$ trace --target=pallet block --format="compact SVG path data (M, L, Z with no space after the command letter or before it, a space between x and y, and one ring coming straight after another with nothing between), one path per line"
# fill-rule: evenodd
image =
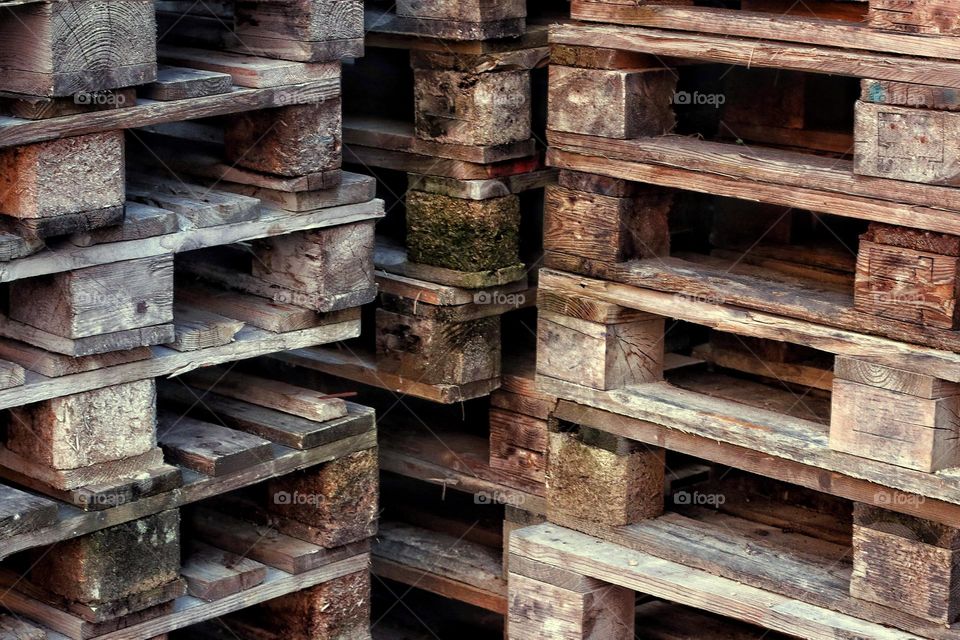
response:
M367 449L307 470L271 480L267 483L268 509L275 517L275 528L282 533L316 544L329 549L367 538L376 534L379 486L377 449Z
M10 409L10 419L7 431L6 448L26 461L57 470L71 470L98 464L120 461L154 451L156 447L156 398L153 380L144 380L71 395Z
M180 563L179 511L174 509L58 543L52 553L42 549L28 575L31 582L68 600L89 605L102 605L154 590L178 579ZM141 603L151 607L159 603Z
M562 523L570 519L614 526L633 524L643 519L659 516L663 511L664 475L664 450L605 435L586 428L581 435L565 432L549 433L548 468L546 478L548 505L548 517L551 522Z
M72 214L88 214L89 228L96 228L98 219L105 224L114 224L121 220L125 197L124 182L124 138L122 130L63 138L56 140L0 149L0 213L14 218L41 231L44 225L61 233L69 233L86 230L77 225L75 229L58 228L51 219L61 217L65 219ZM120 219L107 214L118 210ZM74 216L75 221L83 216Z
M529 139L531 135L531 82L529 69L493 65L488 57L474 56L457 56L415 51L410 55L414 73L415 132L418 138L434 142L474 146L504 145Z
M675 124L672 101L676 92L676 73L669 69L657 68L634 70L606 69L589 69L552 65L550 67L548 110L548 126L550 130L619 139L632 139L641 137L662 135L671 131Z
M428 317L406 315L381 308L376 310L376 351L378 368L388 373L402 376L421 383L461 385L496 378L500 373L500 356L501 330L499 317L489 317L457 322L450 322Z
M547 439L548 425L547 420L492 406L489 415L490 443L490 467L538 482L544 482L547 463ZM490 401L494 402L492 393Z
M869 25L877 29L919 34L960 35L960 17L957 13L955 4L950 0L870 0L868 13Z
M854 172L862 175L938 185L960 186L960 174L956 169L960 156L954 142L960 134L960 113L865 102L857 101L855 112L855 129Z
M830 427L830 448L836 450L917 470L931 472L960 465L960 449L956 446L960 427L960 385L926 376L851 358L837 356L836 361Z
M960 321L957 299L960 292L960 237L874 223L860 238L860 245L857 259L854 298L855 307L860 311L917 324L953 329L957 328Z
M525 557L514 555L510 559L508 624L510 638L518 640L538 640L544 637L585 640L630 640L635 638L635 607L636 595L634 591L547 565Z
M853 570L851 575L850 592L852 596L883 605L939 624L950 625L960 617L960 529L861 503L855 503L853 531Z
M406 195L406 215L408 259L414 263L468 272L493 271L519 264L520 201L516 194L484 200L463 199L411 189Z
M16 281L10 285L10 319L67 339L79 339L166 324L173 321L173 255L164 255L155 257L135 259Z
M270 600L238 613L224 617L223 623L241 637L251 640L311 640L321 638L363 639L370 637L370 571L360 571L327 581L321 584Z
M670 239L668 217L673 201L673 192L655 187L646 187L633 183L565 171L561 171L558 185L547 186L545 194L543 243L545 251L579 257L609 265L630 260L669 255ZM589 264L584 264L585 270L590 271Z
M226 162L264 173L292 177L339 169L341 165L342 131L341 101L338 97L313 103L258 110L230 116L224 135Z
M304 303L295 299L287 301L298 305L316 308L353 302L353 306L367 301L375 290L373 256L374 236L374 221L293 233L259 240L253 244L252 276L289 290L294 299L300 294L306 299L327 300L325 305Z
M228 48L241 53L308 62L332 61L364 56L364 39L363 3L359 0L286 0L279 2L272 0L240 0L234 3L234 41L230 42Z
M156 26L153 2L149 0L78 0L74 2L44 2L16 3L0 8L0 67L4 71L0 80L0 90L40 96L66 96L147 83L156 78Z
M633 311L604 303L578 305L576 300L559 298L551 295L538 295L537 374L603 390L614 389L629 385L662 380L664 348L663 340L664 318L645 313Z

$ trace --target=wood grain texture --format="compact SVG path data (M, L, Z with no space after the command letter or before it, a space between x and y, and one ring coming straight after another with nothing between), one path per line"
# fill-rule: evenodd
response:
M552 130L623 139L662 135L670 132L675 123L672 105L676 88L676 73L668 69L650 69L634 71L584 69L551 65L550 72L548 126Z

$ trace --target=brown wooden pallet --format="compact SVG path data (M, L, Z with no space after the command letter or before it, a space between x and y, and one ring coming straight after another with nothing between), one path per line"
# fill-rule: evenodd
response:
M641 358L629 365L633 373L642 377L631 384L619 376L626 370L610 369L607 390L589 389L587 378L572 383L553 378L558 370L543 352L538 369L538 388L561 398L556 416L580 423L588 419L603 430L613 430L619 435L647 431L647 435L635 438L649 443L653 433L677 438L675 448L733 466L749 466L752 471L816 488L820 484L817 467L836 475L827 491L858 501L879 504L891 497L887 490L925 496L922 505L906 498L893 500L888 507L945 522L956 523L955 507L956 497L945 494L955 470L947 469L928 474L832 450L827 437L827 417L819 412L795 419L781 409L748 409L749 394L730 400L697 391L696 377L682 387L657 381L640 372ZM646 313L674 318L749 338L763 338L792 342L853 359L865 358L871 362L929 376L951 375L953 354L764 313L745 310L733 304L706 301L544 270L540 283L541 296L575 292L579 298L625 305ZM722 430L721 443L708 446L701 436L722 422L731 426ZM767 465L745 451L764 451L777 457L781 465ZM794 395L781 389L782 407L798 406ZM607 411L627 418L620 424L617 418L603 419ZM758 428L742 429L731 425L748 423ZM869 471L874 464L881 464L885 471ZM730 389L737 389L736 380L731 378ZM552 349L551 345L541 343L541 349ZM860 455L874 455L861 448ZM775 445L771 441L786 438Z
M712 551L699 546L697 561L687 558L674 560L657 556L658 551L640 551L548 523L515 532L511 540L511 591L515 594L510 615L511 633L519 637L534 637L545 622L558 620L552 612L534 607L548 595L572 609L566 632L573 637L580 637L585 632L581 622L588 620L609 630L605 638L628 638L633 636L634 621L631 615L636 591L753 624L767 629L805 638L832 638L838 634L874 638L913 638L917 636L863 620L856 616L835 612L822 605L814 605L776 591L759 588L739 581L743 573L737 571L737 579L715 574L699 566L710 561ZM645 526L656 528L656 519Z
M820 1L798 9L778 0L752 0L742 3L739 9L724 9L692 6L692 2L664 2L634 5L592 0L574 0L570 16L577 20L660 28L676 31L693 32L816 45L857 50L894 53L925 57L957 59L960 51L954 38L958 25L949 19L937 2L915 2L908 5L898 5L887 0L875 0L869 3Z
M343 457L357 451L368 449L376 444L373 422L373 411L357 405L349 404L350 418L331 422L329 431L318 433L309 442L311 448L290 448L290 435L280 434L285 426L274 418L271 430L256 430L262 435L273 439L267 460L248 456L245 463L234 469L225 470L207 467L212 476L186 466L176 468L183 481L183 486L174 490L139 497L135 500L116 499L112 502L95 500L98 511L84 511L78 507L62 503L55 521L40 520L35 530L15 533L0 542L0 554L4 557L20 551L73 538L108 527L132 521L154 513L184 505ZM247 417L235 412L243 410L243 406L232 408L212 403L219 411L218 418L232 424L253 429L258 422L256 415L271 413L263 408L247 405Z
M376 273L381 295L374 326L369 327L377 346L355 342L278 354L274 359L308 370L316 370L374 387L402 394L448 404L485 396L500 384L501 315L529 307L534 303L534 291L524 279L503 285L472 289L434 283L442 278L431 275L442 270L430 269L430 280L401 275L409 266L396 251L387 251L380 246L374 260L382 270Z
M176 611L112 632L95 637L113 640L152 637L235 612L263 602L308 589L315 586L365 570L370 561L369 552L361 549L344 550L341 558L331 559L328 564L297 575L292 575L278 569L269 568L264 583L223 598L207 602L193 596L182 596L175 601ZM74 629L74 621L47 618L43 621L50 630L47 638L76 640L87 638ZM16 592L9 592L4 598L5 606L24 615L52 616L52 612L33 609L32 602L24 602L15 596Z
M199 62L198 58L208 60L206 65L186 68L214 69L232 76L233 84L228 92L169 100L138 99L135 104L116 109L57 115L55 110L46 118L37 120L11 116L0 116L0 147L7 147L120 129L127 129L268 108L315 103L339 97L339 64L323 63L317 65L264 59L250 56L220 54L215 51L201 51L188 58L191 62ZM184 55L179 49L169 55Z

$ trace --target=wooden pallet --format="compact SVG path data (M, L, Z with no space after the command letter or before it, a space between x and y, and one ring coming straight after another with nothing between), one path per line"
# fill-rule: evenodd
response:
M533 306L535 293L524 279L498 286L470 289L435 282L446 278L441 270L406 263L402 252L380 245L375 255L380 301L369 329L374 344L356 342L278 354L275 359L309 370L319 371L401 394L449 404L486 395L500 384L501 336L501 315Z
M198 451L189 454L176 443L168 443L169 455L176 455L177 486L172 488L158 487L145 494L109 492L109 485L83 495L87 500L76 506L69 501L58 503L59 512L51 519L48 503L22 491L7 500L5 509L23 513L21 526L9 528L0 548L4 557L20 551L65 540L131 521L164 510L178 507L368 449L375 444L372 410L348 403L348 416L310 427L304 419L290 418L275 410L244 402L211 397L206 404L213 409L200 409L204 395L202 390L187 394L178 382L160 390L167 407L189 407L194 404L193 418L177 427L222 430L226 428L202 420L211 417L203 411L216 410L216 419L243 431L257 434L256 439L246 438L237 430L235 452L222 456L205 455ZM244 452L243 443L255 442L259 450ZM3 471L12 480L23 483L24 477L13 477L11 470ZM95 511L85 511L82 507L94 507ZM148 483L140 489L151 489Z

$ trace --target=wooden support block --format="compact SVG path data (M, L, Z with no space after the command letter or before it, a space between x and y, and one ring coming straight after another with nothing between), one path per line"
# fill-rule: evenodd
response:
M933 376L925 375L881 365L847 356L838 355L835 357L834 372L835 378L873 387L925 399L938 399L960 395L960 384L939 379Z
M122 207L125 199L124 180L124 139L122 131L109 131L0 149L0 213L22 219L39 219Z
M0 81L0 90L42 96L65 96L152 82L156 74L156 26L153 2L149 0L77 0L69 3L56 2L22 3L4 6L0 11L0 67L3 71Z
M676 123L672 105L676 91L676 73L669 69L615 70L584 69L551 65L549 83L548 129L557 131L620 139L628 139L662 135L671 131Z
M859 311L922 325L954 329L960 324L960 311L957 300L960 289L960 256L935 253L871 241L873 235L869 232L861 236L857 260L854 293L854 304Z
M663 341L664 318L644 314L638 319L606 324L586 320L549 311L541 311L538 318L537 373L543 375L601 390L617 389L628 385L662 380L664 347Z
M317 422L323 422L347 416L347 406L343 398L329 398L325 393L277 380L273 380L218 367L204 367L184 375L184 380L188 383L211 393L269 408Z
M150 452L156 446L155 423L155 384L151 379L107 387L10 409L6 447L24 459L54 469L74 469L111 461L121 460Z
M528 70L517 70L490 72L467 72L449 69L435 69L419 67L414 70L415 128L417 137L424 140L473 146L503 145L530 139L532 119L530 74Z
M546 420L524 415L511 411L491 407L489 415L490 443L490 467L539 482L544 482L546 469L548 424Z
M230 116L225 132L225 150L227 161L252 170L285 176L299 176L337 169L341 167L341 99L337 98L315 103L259 110Z
M37 585L70 600L87 604L109 603L131 595L155 589L178 578L180 565L179 511L173 509L58 543L54 552L44 549L38 550L38 557L29 573L30 580Z
M956 466L960 461L957 439L960 432L960 391L957 384L847 358L838 360L833 386L830 432L830 447L836 450L917 470L931 472Z
M181 574L186 581L188 590L191 595L205 601L213 601L253 587L263 582L267 575L267 567L252 559L197 541L191 541L188 552L181 568Z
M363 37L364 33L363 4L361 0L260 0L242 0L235 3L235 28L236 42L231 42L230 47L238 52L299 61L316 62L362 57L364 53Z
M567 640L630 640L634 638L634 612L636 595L633 591L622 587L601 583L586 591L574 590L511 572L509 577L508 612L509 638L519 640L539 640L546 637Z
M324 299L350 298L358 295L365 296L375 288L373 256L374 236L373 221L299 232L259 240L254 243L254 258L251 273L256 277L294 292L303 294L308 299L312 296ZM304 300L298 306L313 308L319 306ZM296 299L277 301L298 304Z
M376 448L360 451L313 468L268 481L267 488L269 498L268 509L278 516L277 531L328 548L332 548L367 538L376 534L379 487L378 458Z
M575 433L549 433L548 469L546 478L548 505L548 516L551 522L562 523L571 519L613 526L632 524L644 519L659 516L663 511L665 453L663 449L621 441L624 450L617 452L583 442Z
M404 315L378 308L376 312L376 347L378 368L385 372L399 375L424 384L445 384L460 385L472 382L497 378L500 374L501 333L499 316L459 322L447 322L430 318Z
M850 584L850 592L852 596L890 607L901 612L929 620L942 625L951 625L960 615L960 529L860 503L855 503L853 527L853 568Z
M418 191L408 191L406 195L406 215L408 258L411 262L469 272L478 271L491 271L516 265L520 262L519 252L520 209L518 196L512 195L479 201L458 198Z
M166 414L160 417L158 428L158 439L168 461L212 477L236 473L273 458L273 450L270 442L257 436L218 425L175 414Z
M305 640L326 639L361 640L370 637L370 572L365 570L346 575L300 591L269 600L264 603L224 618L224 624L230 629L236 629L241 637L262 640Z
M154 100L164 101L179 100L220 94L229 91L233 85L232 78L228 74L203 70L161 65L158 69L156 81L142 88L144 97Z
M877 29L919 34L960 35L960 20L955 3L951 0L870 0L868 16L870 26Z
M960 150L954 142L960 135L960 113L868 103L858 100L855 110L855 143L854 170L856 174L938 185L960 186Z
M58 336L76 339L164 324L173 321L173 255L162 255L156 257L135 259L16 281L10 285L10 318Z
M34 495L6 485L0 485L0 540L46 527L52 525L57 521L58 513L57 503L42 497Z
M544 250L557 252L610 264L636 259L669 255L670 238L668 216L673 200L672 192L656 188L644 189L642 194L631 197L615 197L571 189L556 184L546 188L544 211Z

